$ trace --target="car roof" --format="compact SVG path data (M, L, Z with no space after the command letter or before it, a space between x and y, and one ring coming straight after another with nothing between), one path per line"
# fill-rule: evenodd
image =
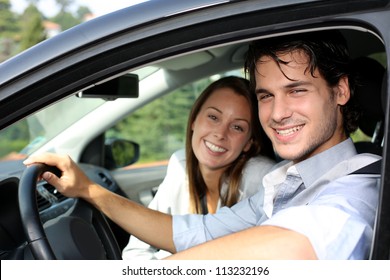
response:
M101 41L105 38L132 28L137 28L137 26L142 26L171 17L177 17L178 15L227 4L235 1L217 0L202 0L192 1L170 0L155 0L153 1L148 1L113 12L91 20L71 28L48 40L42 42L26 51L19 54L10 60L3 63L0 67L0 84L20 75L21 73L30 71L39 66L57 58L79 49L96 41ZM312 2L310 1L301 0L299 1L271 1L262 3L263 8L279 6L296 3ZM7 69L7 71L2 72L2 69ZM213 16L217 18L218 14Z
M179 15L193 13L197 10L209 10L213 12L212 18L216 20L230 15L223 13L222 7L235 2L244 2L242 1L210 0L182 1L180 0L151 0L128 7L91 20L65 31L54 37L44 41L31 48L0 64L0 85L21 75L22 73L30 71L66 54L76 51L97 41L101 41L105 38L114 36L126 30L133 29L170 18L178 17ZM292 1L275 0L271 1L253 1L246 1L245 5L248 11L253 10L253 6L264 10L282 8L287 6L308 5L309 3L324 2L317 0L296 0ZM373 7L377 6L376 1L370 1ZM324 10L330 4L322 4ZM196 20L189 22L186 24L194 24ZM363 1L356 1L356 5ZM245 10L241 10L240 13L245 13ZM371 5L366 4L366 9ZM256 6L253 5L257 2Z

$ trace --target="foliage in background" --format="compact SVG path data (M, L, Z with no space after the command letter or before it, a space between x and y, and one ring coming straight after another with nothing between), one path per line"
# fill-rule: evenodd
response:
M70 6L74 3L74 0L55 0L60 9L56 15L50 18L46 18L39 10L37 7L39 0L26 0L29 4L22 14L14 13L11 9L11 4L10 0L0 0L0 62L1 62L34 45L46 39L48 35L44 28L44 22L47 21L59 24L61 31L63 31L83 22L86 16L92 12L87 6L79 6L74 15L70 10Z
M62 30L65 30L70 28L82 22L81 18L76 18L73 14L69 12L69 7L73 4L74 0L56 0L56 2L60 7L60 12L49 20L59 24L61 26Z
M22 150L30 141L28 126L26 121L21 121L1 131L0 132L1 137L0 138L0 157L3 157L13 152L17 152Z
M11 12L11 5L9 0L0 0L0 62L5 60L15 54L15 44L20 36L19 31L20 29L18 25L18 19L15 13Z
M20 50L24 50L29 48L46 39L46 33L43 24L43 19L42 15L34 4L30 4L25 10L20 19L21 30L20 32L21 36L20 43Z

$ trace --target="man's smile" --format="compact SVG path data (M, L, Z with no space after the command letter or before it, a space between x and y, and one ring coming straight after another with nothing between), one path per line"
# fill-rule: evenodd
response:
M288 136L292 135L292 134L297 132L302 129L304 125L301 125L297 126L284 129L274 129L278 135L283 136Z

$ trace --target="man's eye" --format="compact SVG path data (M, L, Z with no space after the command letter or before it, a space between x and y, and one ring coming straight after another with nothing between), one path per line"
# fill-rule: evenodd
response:
M291 93L294 94L298 94L306 92L306 90L304 89L295 89L291 90Z
M272 97L272 95L270 94L261 94L257 95L258 102L259 101L264 101Z

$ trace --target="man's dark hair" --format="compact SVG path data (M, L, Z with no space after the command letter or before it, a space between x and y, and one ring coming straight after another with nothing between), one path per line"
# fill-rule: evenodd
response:
M334 87L342 77L348 77L351 94L351 98L341 109L343 116L343 124L345 132L348 136L357 129L358 125L359 111L354 96L354 79L351 74L350 69L350 57L346 41L340 32L335 30L313 32L303 33L258 40L251 43L249 47L245 64L246 73L249 73L249 77L251 88L253 92L256 86L255 76L257 63L261 57L266 56L270 57L279 65L289 63L278 59L280 55L297 51L302 51L308 56L308 66L306 70L310 72L313 77L317 68L322 77L326 80L329 87Z

